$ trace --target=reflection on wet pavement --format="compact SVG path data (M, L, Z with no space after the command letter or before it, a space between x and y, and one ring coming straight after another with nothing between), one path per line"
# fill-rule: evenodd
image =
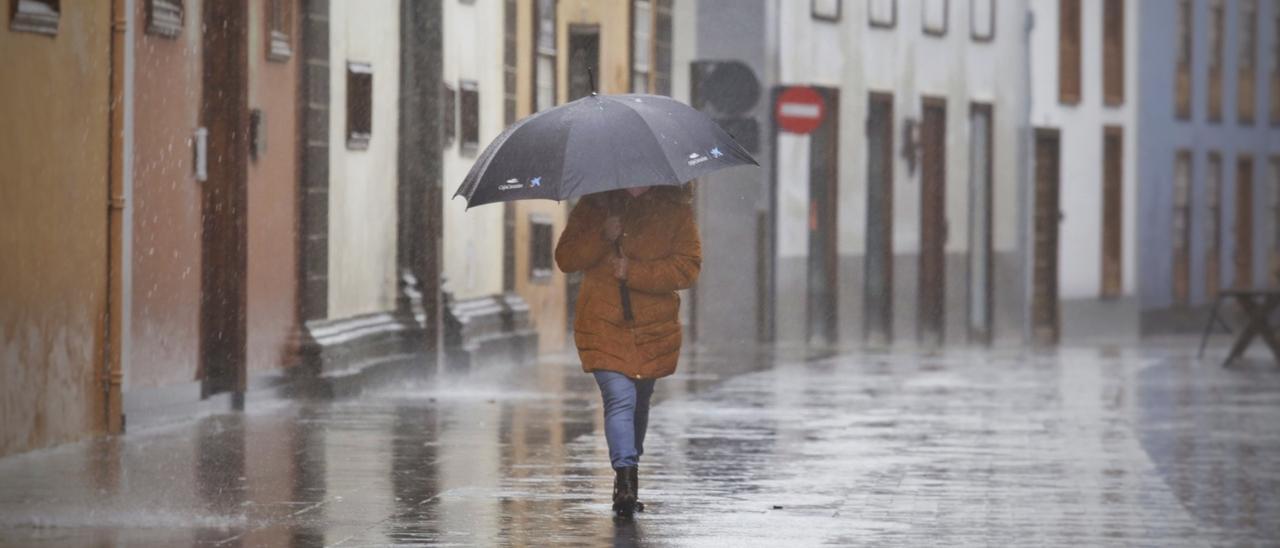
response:
M547 362L523 371L494 371L464 380L426 382L334 403L297 403L0 459L0 544L20 546L386 546L625 546L936 545L1148 545L1157 546L1276 545L1280 529L1280 371L1265 364L1228 370L1178 357L1178 351L1079 350L1037 354L1016 350L844 355L816 360L699 357L659 384L642 471L642 497L650 507L632 523L617 523L608 515L611 480L595 384L567 360Z

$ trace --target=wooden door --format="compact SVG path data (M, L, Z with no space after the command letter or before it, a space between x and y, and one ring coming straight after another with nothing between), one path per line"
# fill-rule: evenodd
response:
M830 88L815 88L822 96L825 103L824 117L820 126L810 134L809 209L809 221L807 289L807 338L811 344L825 345L837 343L838 263L837 239L838 221L839 97L838 90Z
M923 102L923 111L921 133L921 204L920 251L918 285L918 332L921 343L928 345L940 345L944 338L945 310L945 245L947 238L947 222L945 210L946 196L946 105L943 99L926 98Z
M1190 255L1191 227L1191 172L1192 168L1190 151L1182 150L1176 154L1173 185L1172 248L1172 287L1174 304L1178 306L1187 306L1190 300Z
M1059 199L1059 167L1060 139L1058 129L1037 129L1035 135L1034 232L1032 305L1031 312L1032 318L1033 340L1038 344L1052 345L1057 343L1060 333L1059 299L1058 294L1058 266L1059 226L1061 218Z
M1103 133L1103 166L1102 189L1103 207L1102 246L1101 297L1105 299L1120 297L1123 291L1123 261L1122 257L1123 225L1123 129L1118 126L1105 126Z
M1205 256L1205 293L1207 298L1212 299L1216 298L1221 287L1221 243L1222 239L1221 230L1222 217L1221 212L1221 201L1223 168L1220 154L1216 152L1210 152L1207 156L1207 166L1205 198L1206 221L1205 226L1206 249Z
M1237 161L1234 234L1235 242L1234 265L1235 269L1234 284L1236 288L1251 288L1253 278L1253 179L1253 161L1251 156L1240 156Z
M893 157L893 95L885 93L871 93L868 102L868 117L866 122L867 144L867 211L866 256L864 292L864 337L871 344L887 344L892 342L893 336Z
M974 104L971 109L970 122L970 208L968 264L968 337L970 341L986 344L991 342L993 327L993 224L992 220L993 186L993 155L992 106L988 104Z
M243 391L245 386L246 346L247 199L246 188L248 161L247 47L248 5L245 0L204 2L204 20L222 23L208 26L203 34L203 91L201 111L202 126L208 129L207 161L208 177L202 184L202 259L200 369L204 394Z

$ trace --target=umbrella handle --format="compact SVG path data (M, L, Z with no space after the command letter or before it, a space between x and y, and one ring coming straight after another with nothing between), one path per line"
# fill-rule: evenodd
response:
M630 322L634 320L631 304L630 293L625 280L619 280L619 287L620 301L624 320ZM614 246L617 257L622 258L623 256L619 241L615 241Z

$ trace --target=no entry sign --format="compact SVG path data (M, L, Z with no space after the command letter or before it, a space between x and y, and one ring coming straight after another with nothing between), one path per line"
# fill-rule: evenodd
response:
M810 87L799 86L786 88L778 95L775 105L775 118L780 129L791 133L806 134L811 132L821 124L825 111L823 98L817 91Z

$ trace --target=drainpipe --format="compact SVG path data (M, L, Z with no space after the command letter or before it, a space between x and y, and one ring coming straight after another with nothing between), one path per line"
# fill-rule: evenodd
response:
M126 232L132 227L127 223L131 190L129 165L131 153L129 140L131 127L129 116L132 104L127 88L131 85L132 68L131 49L133 0L112 0L111 23L111 58L109 100L109 155L108 254L108 297L104 365L102 378L105 426L107 433L115 434L123 432L122 389L124 348L127 307L128 242Z

